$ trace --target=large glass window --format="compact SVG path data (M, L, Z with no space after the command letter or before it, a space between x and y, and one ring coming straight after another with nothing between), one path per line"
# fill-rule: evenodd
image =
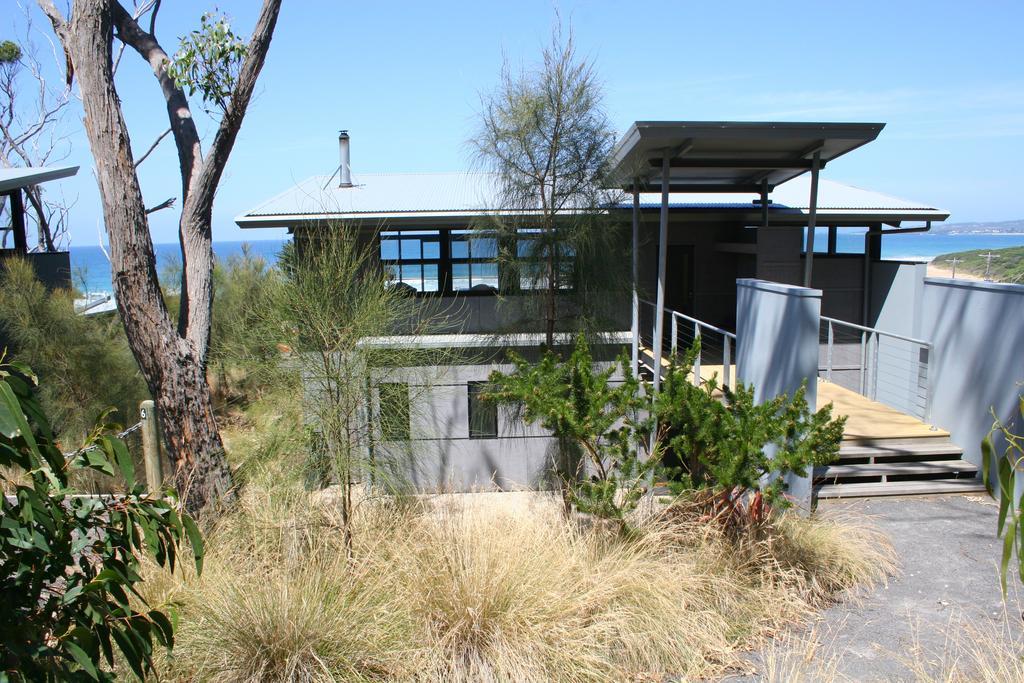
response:
M493 438L498 437L498 415L497 406L494 402L482 400L481 396L486 389L487 382L468 382L467 387L469 427L469 435L470 439Z
M421 293L494 293L503 287L525 290L542 290L551 286L550 264L553 259L555 267L555 289L572 290L575 283L575 254L570 246L561 241L558 236L538 229L524 229L501 245L515 251L517 263L514 267L499 267L499 240L496 235L469 229L452 230L382 231L380 238L379 255L390 282Z
M498 253L497 237L468 230L451 231L451 240L452 290L457 292L464 291L497 291L499 285L497 257Z
M418 292L436 292L440 290L441 252L441 232L436 231L425 231L382 232L380 238L380 257L391 282L407 286Z

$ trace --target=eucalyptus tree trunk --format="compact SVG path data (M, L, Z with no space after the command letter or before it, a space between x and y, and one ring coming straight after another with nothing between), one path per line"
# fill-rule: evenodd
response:
M68 78L77 77L81 91L85 128L92 150L110 248L113 285L128 341L157 405L169 454L174 464L178 486L188 508L195 511L215 502L229 503L233 500L232 478L214 416L206 372L212 305L212 201L267 52L280 7L280 0L265 0L230 100L206 158L183 90L167 74L168 57L151 32L145 31L117 0L76 0L69 18L65 19L50 0L38 0L63 45L69 64ZM112 51L115 36L147 60L160 84L179 157L183 198L179 232L183 262L180 315L176 324L168 314L159 284L146 207L139 183L129 135L114 82Z

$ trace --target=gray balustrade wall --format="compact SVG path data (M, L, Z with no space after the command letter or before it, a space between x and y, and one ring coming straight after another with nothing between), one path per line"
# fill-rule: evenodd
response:
M762 402L783 394L791 395L807 380L807 401L813 407L816 402L816 381L819 349L818 344L822 291L754 279L738 279L737 284L737 377L741 382L755 386L755 401ZM809 472L807 477L789 477L789 492L801 508L808 508L811 500L811 478Z
M934 278L926 278L919 311L921 337L932 341L935 348L931 364L932 402L932 422L950 432L951 439L965 451L964 458L976 464L981 464L980 443L993 423L991 408L1003 420L1012 422L1018 431L1024 428L1019 418L1018 396L1024 389L1020 384L1024 379L1024 286L1019 285Z

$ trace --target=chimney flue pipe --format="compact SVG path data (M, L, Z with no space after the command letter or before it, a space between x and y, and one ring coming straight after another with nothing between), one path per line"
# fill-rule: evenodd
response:
M350 154L350 138L346 130L339 131L339 144L340 162L339 171L340 187L352 187L351 177Z

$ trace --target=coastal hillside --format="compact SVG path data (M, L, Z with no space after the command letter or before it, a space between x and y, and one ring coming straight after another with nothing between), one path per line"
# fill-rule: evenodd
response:
M958 274L972 275L978 277L986 277L987 260L984 255L990 253L996 256L991 259L991 264L987 279L1000 282L1024 282L1024 247L1019 246L1000 249L983 249L957 252L939 255L931 262L941 269L952 269L952 259L959 259L955 269Z
M964 222L934 225L931 230L932 233L943 234L1024 234L1024 219L990 222Z

